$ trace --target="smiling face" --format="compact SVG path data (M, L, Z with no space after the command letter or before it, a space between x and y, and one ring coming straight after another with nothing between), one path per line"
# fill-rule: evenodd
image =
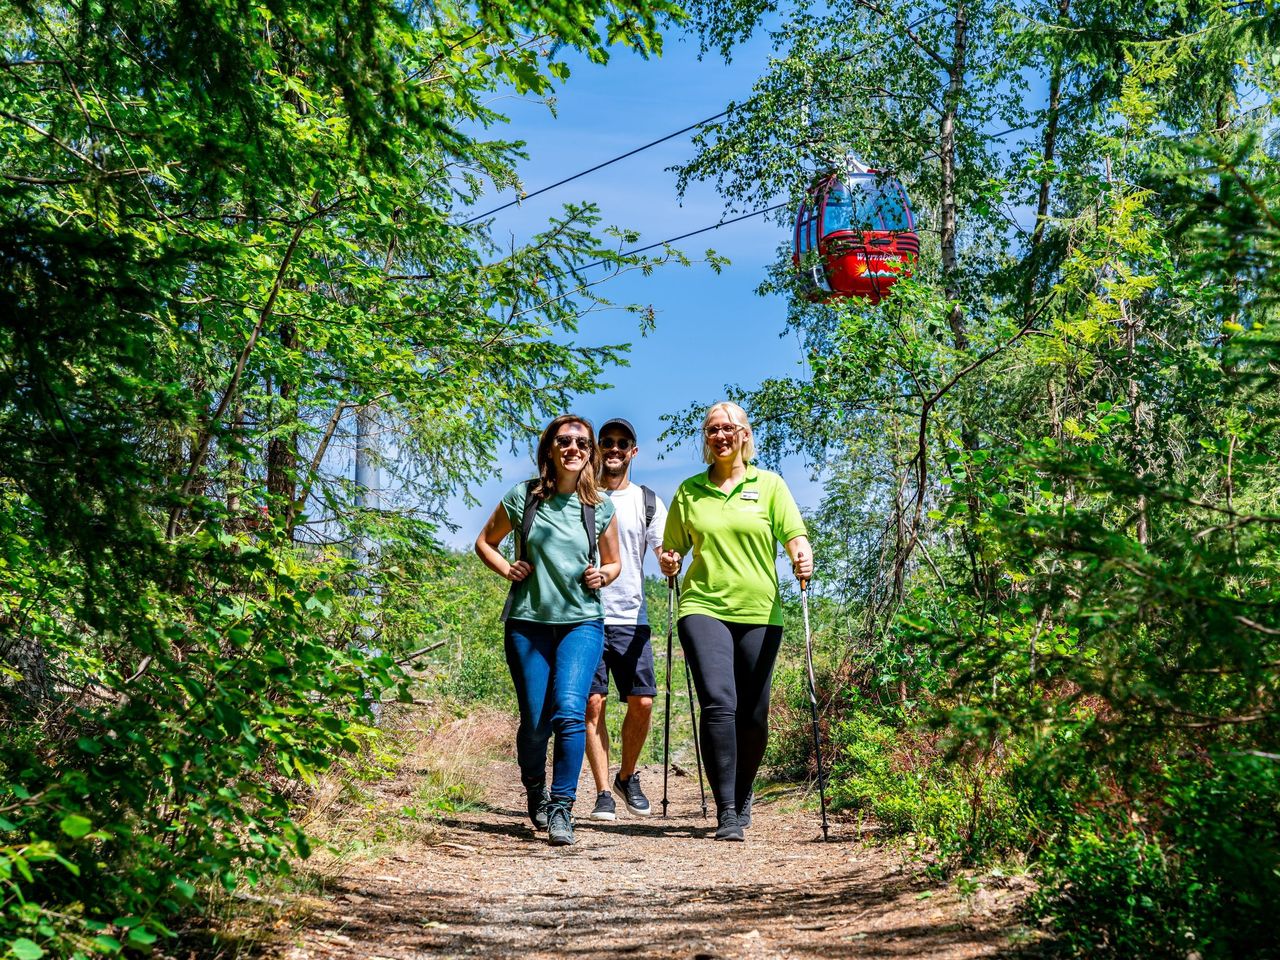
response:
M715 408L704 423L703 433L705 445L716 462L732 462L741 458L744 444L748 436L748 429L734 423L725 409Z
M602 455L602 470L605 475L612 478L619 478L626 475L630 463L638 451L633 438L622 428L611 425L604 430L599 439Z
M561 425L554 436L550 449L550 455L558 476L576 476L591 461L592 443L589 429L583 423L570 422Z

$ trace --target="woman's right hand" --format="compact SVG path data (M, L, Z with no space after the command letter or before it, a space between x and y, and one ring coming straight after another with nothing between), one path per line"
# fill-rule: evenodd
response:
M527 578L533 569L527 561L519 560L510 565L506 573L506 579L514 583L520 582Z
M663 550L659 552L659 563L660 569L664 576L671 577L678 575L680 571L682 555L675 551L671 551Z

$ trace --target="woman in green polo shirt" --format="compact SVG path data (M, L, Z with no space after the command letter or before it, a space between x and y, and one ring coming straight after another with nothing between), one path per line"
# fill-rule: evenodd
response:
M495 509L475 543L477 553L488 567L512 584L505 619L505 652L521 712L515 747L533 827L546 828L552 846L574 843L572 809L585 750L585 714L589 690L604 646L603 603L598 590L618 577L620 560L613 503L596 486L601 457L590 422L573 414L555 418L542 433L537 450L538 477L515 485ZM517 559L511 563L498 548L511 532L517 531ZM552 780L549 791L546 784L547 746L554 733Z
M710 469L684 480L672 501L665 530L661 569L666 576L678 575L682 557L692 549L693 560L682 586L677 629L692 672L702 712L700 740L717 808L716 839L741 841L750 822L753 784L767 744L769 702L772 671L782 638L782 615L775 561L778 542L784 545L798 578L809 580L813 571L812 550L796 503L781 476L752 466L755 450L749 419L738 405L724 401L709 408L703 424L703 452Z

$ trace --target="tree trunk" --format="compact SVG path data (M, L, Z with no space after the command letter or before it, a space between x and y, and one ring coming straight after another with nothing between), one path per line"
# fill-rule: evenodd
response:
M0 635L0 662L13 668L21 677L15 682L20 701L33 708L48 698L50 691L50 680L46 652L38 638L19 633L6 636ZM5 633L17 626L10 618L5 617L6 622L0 629Z
M945 296L952 302L948 318L956 349L962 351L967 350L969 345L963 312L959 303L958 262L956 247L958 226L957 219L956 176L957 154L955 122L964 87L966 65L967 15L965 0L959 0L955 9L953 46L948 86L944 99L939 131L941 174L940 221L940 242Z
M267 456L267 492L273 503L273 509L280 510L291 538L296 518L297 450L298 431L296 406L298 390L297 385L283 376L279 382L278 394L280 415L285 429L268 441ZM279 342L286 352L296 350L298 346L297 331L290 321L279 326Z
M1047 116L1043 144L1042 158L1046 168L1056 157L1056 140L1059 122L1063 66L1061 54L1052 65L1049 86ZM1050 199L1051 179L1047 169L1041 180L1037 207L1036 220L1030 243L1032 254L1037 249L1043 238L1046 226ZM1069 16L1070 0L1059 0L1059 25ZM1028 277L1028 294L1032 291L1033 276ZM1032 297L1027 296L1028 304Z
M956 185L958 154L956 139L956 119L964 93L967 65L967 40L968 20L966 0L957 0L953 23L953 43L948 85L939 130L941 173L941 225L940 236L944 291L951 304L948 319L956 351L964 352L970 349L966 318L960 302L959 266L956 248L958 231ZM977 557L972 531L978 528L981 511L976 495L971 493L965 498L970 525L961 528L961 538L967 554L972 558ZM970 454L979 448L978 434L972 421L962 415L959 432L963 449ZM988 579L986 568L974 565L973 572L975 589L984 590Z
M232 411L231 443L228 448L225 493L228 517L234 523L241 509L241 496L245 471L245 466L239 452L239 446L242 441L244 410L243 403L237 401Z

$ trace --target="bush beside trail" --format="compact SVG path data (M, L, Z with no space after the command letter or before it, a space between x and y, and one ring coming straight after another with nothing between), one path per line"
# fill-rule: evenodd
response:
M1080 707L1073 725L977 738L955 722L955 701L927 693L906 710L893 700L897 687L867 685L868 672L828 658L819 676L830 806L838 818L856 817L880 843L906 842L934 875L952 878L962 888L994 875L1030 873L1039 889L1026 905L1026 917L1053 937L1041 949L1072 956L1268 958L1276 946L1266 904L1280 902L1280 773L1273 758L1228 736L1205 742L1216 752L1163 749L1134 764L1125 780L1081 744L1095 715ZM798 777L811 785L815 773L806 689L797 666L782 672L770 758L778 774ZM847 652L846 641L827 636L819 647Z
M552 50L604 61L610 48L659 53L662 32L680 16L666 0L403 4L382 0L54 3L0 7L6 66L0 73L0 180L0 673L0 958L15 960L146 952L195 912L211 893L287 872L311 847L297 820L318 777L374 742L373 704L413 695L405 669L424 646L466 621L438 552L446 501L491 474L500 448L599 383L623 348L590 343L577 332L582 313L610 304L571 276L586 261L647 270L680 255L623 256L625 231L604 227L594 206L568 204L525 244L495 244L487 224L456 217L491 185L515 186L520 145L478 133L504 121L489 105L496 92L543 96L569 72ZM460 659L459 691L494 695L493 664ZM381 471L381 492L350 483L353 448L364 466ZM479 583L466 589L472 612L492 598Z
M879 303L853 297L812 298L785 245L760 283L760 292L786 298L788 329L806 355L803 370L730 390L757 423L756 446L766 464L805 462L824 494L809 518L817 562L823 722L833 744L833 797L894 830L910 830L940 869L963 870L997 856L1025 860L1044 885L1039 910L1065 950L1086 956L1274 957L1263 905L1277 903L1276 767L1280 751L1280 464L1275 455L1280 427L1280 144L1275 123L1280 82L1280 8L1263 3L1122 4L987 2L882 6L790 0L782 12L750 0L691 0L691 13L705 48L727 56L751 37L775 52L731 118L701 129L679 184L706 183L730 203L798 193L817 174L863 189L853 157L906 185L922 255ZM783 668L776 763L812 776L802 684ZM826 251L804 253L805 276L848 267L852 255L835 233ZM699 423L693 406L670 417L673 434ZM882 232L868 215L863 237Z

